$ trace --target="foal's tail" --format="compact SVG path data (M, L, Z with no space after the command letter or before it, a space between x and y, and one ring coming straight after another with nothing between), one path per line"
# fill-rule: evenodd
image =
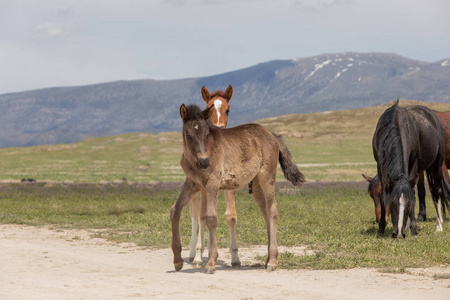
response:
M296 186L300 186L305 180L304 176L297 167L292 161L291 153L290 152L282 140L281 136L274 135L278 141L280 147L279 154L279 162L285 177L289 181Z

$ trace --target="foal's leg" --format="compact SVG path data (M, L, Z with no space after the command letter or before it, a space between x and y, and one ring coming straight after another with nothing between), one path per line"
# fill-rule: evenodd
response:
M180 230L179 226L181 214L183 209L188 203L192 198L198 192L200 188L192 181L186 180L183 185L180 195L178 199L174 204L171 209L170 215L172 227L172 250L174 254L174 261L175 270L178 271L182 269L183 265L183 260L181 256L182 247L180 237Z
M205 219L209 232L209 239L208 244L209 252L208 261L205 267L205 273L209 274L213 274L215 271L215 266L218 256L218 252L216 240L217 216L217 212L218 192L219 192L218 188L209 188L206 192L206 204Z
M195 243L194 247L193 267L196 268L202 268L201 267L203 263L202 259L202 255L204 250L204 233L206 225L204 215L205 217L206 203L206 191L202 189L201 192L201 204L199 208L198 221L200 225L199 231L198 234L198 239L196 239L196 245ZM191 249L191 254L192 252L192 247Z
M191 218L192 229L191 230L191 239L189 247L190 249L189 260L193 262L196 255L196 250L197 240L198 242L197 234L198 226L200 218L200 203L196 194L190 201L189 206L189 210Z
M227 209L225 213L226 220L228 224L230 237L230 243L231 263L232 267L240 267L241 263L238 254L238 248L236 240L236 228L237 216L235 208L235 191L225 191L226 205Z
M270 180L269 182L263 182L262 184L260 180L253 180L253 193L252 195L255 201L259 205L260 211L265 221L268 235L268 257L265 265L268 271L275 271L277 267L277 259L278 253L276 235L276 224L278 216L277 210L277 206L274 194L275 191L274 180Z

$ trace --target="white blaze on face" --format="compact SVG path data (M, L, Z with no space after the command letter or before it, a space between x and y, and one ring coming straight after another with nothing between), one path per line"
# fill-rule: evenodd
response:
M406 204L406 202L403 192L400 197L400 201L398 224L398 232L397 237L400 238L402 237L402 230L404 213L405 208Z
M223 102L219 99L218 99L214 101L214 106L217 114L218 120L217 124L215 125L219 126L220 114L221 116L220 111L220 110L222 103Z

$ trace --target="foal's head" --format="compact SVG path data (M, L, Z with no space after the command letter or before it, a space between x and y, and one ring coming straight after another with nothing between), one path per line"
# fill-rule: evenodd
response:
M201 90L202 97L206 103L208 108L214 106L214 110L212 115L211 120L214 125L218 127L224 128L227 126L228 116L230 109L229 101L232 98L233 90L231 85L229 85L225 92L219 90L211 94L207 90L204 85Z
M365 179L365 180L369 182L368 191L369 195L370 195L374 202L375 212L376 218L376 222L379 223L381 219L381 183L378 178L378 175L372 178L364 175L363 173L362 175ZM388 222L388 218L390 213L389 210L389 206L385 208L386 212L385 217L385 221Z
M195 160L197 167L201 169L206 169L210 163L207 150L208 140L211 136L211 132L206 120L210 118L214 110L214 104L203 111L197 105L190 105L186 107L183 103L180 108L180 115L183 120L183 129L182 133L183 135L184 153L188 159Z

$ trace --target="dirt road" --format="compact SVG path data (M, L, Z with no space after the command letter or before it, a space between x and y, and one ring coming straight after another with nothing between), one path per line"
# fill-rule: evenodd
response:
M239 250L244 265L241 269L235 270L228 266L229 261L226 249L221 250L216 274L207 276L187 263L182 271L174 272L172 262L172 253L170 249L155 250L143 249L130 244L117 244L90 237L92 232L76 230L57 230L15 225L0 225L0 250L1 256L0 299L200 299L384 299L450 299L450 279L445 279L450 272L450 268L413 269L406 273L400 274L382 273L374 269L360 269L321 271L301 270L290 271L281 269L271 273L254 266L254 256L266 252L265 247L245 248ZM281 249L282 251L302 252L301 248ZM188 255L187 248L183 253L183 258ZM436 274L440 275L437 280L432 277Z

